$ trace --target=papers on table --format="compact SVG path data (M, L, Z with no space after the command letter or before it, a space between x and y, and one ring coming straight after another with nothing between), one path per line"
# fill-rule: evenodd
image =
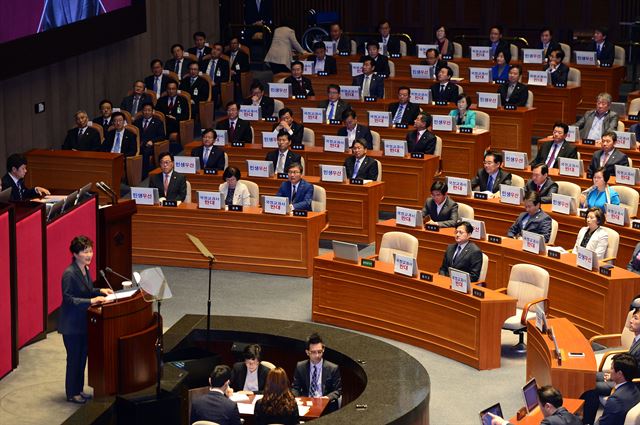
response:
M244 403L240 402L242 403L237 403L238 408L241 415L243 414L248 415L253 415L255 406L253 403Z
M119 291L112 294L106 296L106 301L112 301L118 299L118 300L130 297L137 292L138 288L134 289L122 291Z
M235 402L244 402L249 401L249 397L245 394L235 393L229 397L229 399Z
M310 410L311 407L310 406L302 405L298 405L299 416L302 417L306 415Z
M255 403L263 397L263 395L255 395L251 403L249 403L249 397L245 394L234 394L229 398L233 401L237 402L238 409L240 414L253 415L255 407ZM302 402L297 399L296 400L299 404L298 405L299 416L302 417L306 415L310 410L312 406L301 404Z

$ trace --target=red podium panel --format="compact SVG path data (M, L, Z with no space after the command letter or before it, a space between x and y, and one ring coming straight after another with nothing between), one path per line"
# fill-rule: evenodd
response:
M0 379L17 366L18 357L15 341L16 310L15 291L16 265L15 256L14 209L8 204L0 204Z

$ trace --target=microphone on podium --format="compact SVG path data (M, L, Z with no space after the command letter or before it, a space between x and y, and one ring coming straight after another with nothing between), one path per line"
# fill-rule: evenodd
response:
M105 267L105 270L110 273L114 274L119 277L125 280L125 281L129 281L133 283L139 288L141 286L139 285L140 279L140 274L136 272L134 272L132 277L130 278L120 274L109 267Z
M101 276L107 284L109 288L113 291L114 295L115 302L119 301L118 300L115 292L112 286L106 277L104 270L100 270L99 272Z

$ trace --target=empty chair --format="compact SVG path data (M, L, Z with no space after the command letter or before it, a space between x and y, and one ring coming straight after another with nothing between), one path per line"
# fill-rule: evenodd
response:
M564 56L563 63L568 64L569 64L571 56L571 49L569 45L564 43L559 43L560 46L564 54Z
M458 213L460 218L469 219L474 220L475 216L474 211L472 207L466 204L458 202Z
M490 116L488 113L481 111L477 110L475 111L476 119L476 128L486 130L490 130Z
M259 186L255 183L251 181L243 179L242 180L242 181L247 187L249 191L250 195L250 206L258 206L259 204Z
M579 199L582 189L577 184L569 182L563 181L555 181L558 185L558 194L570 196L575 200L575 204L577 208L579 205Z
M525 180L521 176L514 174L512 174L512 185L518 187L525 187Z
M628 327L628 324L634 312L633 309L628 312L625 323L623 325L620 333L616 334L597 335L590 338L589 343L593 346L595 342L594 354L596 358L596 364L599 371L610 370L611 366L611 356L617 353L623 352L627 352L633 343L635 335ZM596 342L602 340L611 340L618 337L619 345L611 347L603 346Z
M482 254L482 265L479 277L479 281L482 282L486 280L486 277L488 269L489 259L487 255L483 253Z
M569 69L567 82L568 86L569 84L577 86L581 86L581 72L580 70L576 68L570 67Z
M529 108L533 107L534 97L533 92L530 90L528 90L528 96L527 101L525 106L528 108Z
M324 187L317 185L313 185L314 187L312 201L312 212L321 212L326 211L326 192Z
M373 150L380 150L380 143L381 145L380 139L381 141L380 135L377 131L371 130L370 131L372 135L372 146Z
M315 144L315 133L313 129L306 127L304 127L303 131L303 135L302 142L304 146L309 147L313 147Z
M389 59L388 63L389 67L389 77L395 77L396 75L395 68L395 64L391 61Z
M625 64L626 54L625 50L622 46L614 45L614 60L613 65L618 66L622 66Z
M637 190L632 187L619 185L615 185L610 187L618 193L620 201L620 205L624 206L627 211L630 218L636 217L637 213L640 195Z
M284 108L284 103L279 99L273 99L274 101L274 111L272 116L274 117L278 117L278 114L280 110Z
M608 241L607 250L604 257L602 261L608 261L614 264L617 256L619 245L619 241L620 237L618 232L611 228L602 226L602 228L607 231L608 237Z
M394 262L393 254L399 254L417 258L419 242L417 238L409 234L401 232L388 232L383 235L381 242L378 256L378 260L383 262L392 263Z
M627 113L629 115L637 115L640 111L640 98L636 98L632 100L631 99Z
M462 58L463 56L462 52L463 52L461 43L453 42L454 50L453 58Z
M551 233L550 236L548 244L550 245L554 245L556 238L559 226L557 221L554 219L552 219Z

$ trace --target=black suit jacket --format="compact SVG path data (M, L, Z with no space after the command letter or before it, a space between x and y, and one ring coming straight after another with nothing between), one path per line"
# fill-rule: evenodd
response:
M342 115L346 110L351 109L351 105L345 101L339 98L335 106L335 113L334 115L336 120L342 120ZM329 108L330 100L324 100L318 103L318 107L326 109L327 119L328 119Z
M457 248L457 242L447 246L439 272L440 275L449 276L449 266L469 273L472 282L478 282L483 262L482 252L478 246L473 242L469 241L462 251L460 251L454 260L453 256Z
M356 139L362 139L366 140L366 145L367 149L373 149L372 139L372 135L370 129L366 126L357 123L356 132ZM342 127L338 130L337 135L347 137L347 127Z
M559 164L557 159L560 157L576 159L578 158L577 154L577 150L575 146L568 142L564 141L560 149L556 154L556 159L553 168L557 168ZM539 148L536 156L533 161L531 161L530 165L545 163L546 160L551 150L554 141L550 141L542 144Z
M229 133L229 142L238 141L242 141L246 143L252 143L252 134L251 127L249 122L238 118L236 122L235 131L235 135L232 140ZM217 122L216 129L225 130L229 131L229 120L225 118L225 120Z
M583 423L581 419L577 416L571 413L565 408L561 406L551 415L543 419L540 423L540 425L582 425Z
M167 195L164 191L164 176L162 172L158 174L151 176L149 180L149 188L157 188L159 193L159 197L167 200L184 201L187 193L186 180L185 176L178 173L174 170L171 175Z
M325 59L324 70L326 72L330 75L337 74L337 65L336 60L335 58L331 56L325 55ZM315 56L313 58L314 68L314 72L317 73L317 70L316 72L315 67L317 60Z
M389 37L387 43L387 50L386 55L393 53L393 54L400 53L400 39L397 37L393 35L389 35ZM382 43L382 36L378 35L378 43Z
M430 155L434 154L436 146L437 141L435 135L428 130L423 133L419 140L416 140L419 131L415 130L407 133L406 138L408 149L410 153L417 152L422 152Z
M344 34L343 33L337 44L337 48L338 52L347 52L351 53L351 41L349 37ZM332 42L331 36L326 36L323 38L323 42L324 41Z
M489 176L485 170L482 168L478 170L476 175L471 182L472 190L486 191ZM500 184L511 185L511 180L512 178L511 173L506 172L500 169L493 184L493 193L499 192L500 188Z
M247 368L244 362L237 362L233 364L230 386L236 391L241 391L243 390L247 374ZM258 386L259 390L253 393L259 394L263 391L267 376L270 370L269 368L259 363L257 373L258 371Z
M436 78L438 73L443 67L448 66L448 62L444 60L437 60L436 64L435 65L435 71L433 77L434 78ZM429 66L426 60L422 60L420 63L421 65L425 65Z
M635 247L629 262L627 265L627 270L628 270L637 274L640 274L640 260L636 260L636 258L640 252L640 243L638 243Z
M301 145L304 134L304 125L293 121L290 127L292 132L291 137L292 144ZM272 132L279 126L279 122L275 122L272 128Z
M137 144L136 135L125 128L121 143L120 153L124 154L126 158L127 157L136 155L138 148ZM107 152L111 152L112 149L115 142L115 136L116 132L114 128L106 134L105 140L102 146L102 151Z
M216 86L223 82L228 82L230 74L229 63L226 59L219 58L216 63L215 69L210 69L209 67L213 68L212 59L208 61L202 63L200 69L202 73L207 73L212 76L212 80L214 84L214 92L218 87Z
M180 72L179 78L182 78L186 76L189 72L189 66L192 62L190 59L186 57L182 59L182 66ZM172 58L168 60L165 63L164 69L170 71L175 72L176 59Z
M615 49L614 44L606 40L605 40L601 50L597 56L597 60L600 61L600 64L605 64L612 65L614 61L615 57ZM591 50L597 52L597 47L595 41L591 43Z
M562 49L559 43L552 39L551 39L548 44L546 51L544 51L544 46L542 42L538 42L537 46L535 46L539 49L543 49L543 56L547 58L549 57L552 51L558 50L562 50Z
M291 84L292 90L292 94L298 96L302 95L303 96L316 96L313 89L311 80L305 77L301 77L301 82L297 81L293 76L288 76L283 82Z
M418 116L420 112L420 107L416 104L408 102L405 107L400 123L409 125L413 124L415 120ZM392 123L397 111L399 106L399 102L395 102L390 104L387 111L391 112L391 117Z
M262 117L264 118L273 116L275 107L274 100L266 95L263 95L260 101L260 105ZM243 105L252 105L252 98L248 98L243 100Z
M222 393L215 391L211 391L197 397L192 402L190 424L202 420L210 421L221 424L232 425L241 425L241 420L237 404L229 399Z
M508 231L507 236L512 237L517 237L522 235L522 231L524 230L544 236L545 242L548 243L551 235L552 219L547 213L540 209L534 216L528 219L527 223L523 227L523 221L529 214L526 212L521 213Z
M255 0L249 0L244 2L245 5L244 10L244 21L246 25L250 25L258 21L262 21L266 25L271 25L273 20L273 4L272 0L261 0L259 10L257 4Z
M506 83L502 84L498 90L498 92L501 96L502 105L507 105L526 106L528 98L528 87L523 84L518 82L515 87L512 94L508 100L507 99L509 84L507 81Z
M367 156L365 156L358 170L356 177L357 178L376 181L378 177L378 168L376 160ZM356 160L354 156L350 156L345 159L344 164L346 170L347 178L352 178Z
M427 199L422 210L423 216L428 215L432 221L437 222L440 227L453 227L459 221L458 204L449 197L447 196L439 215L437 211L437 205L431 197Z
M494 54L495 57L500 52L506 53L510 55L510 44L506 41L504 39L500 39L497 45ZM487 46L491 47L492 44L490 40L487 39L486 44Z
M444 101L452 103L455 103L457 98L459 94L457 85L456 85L450 81L446 86L443 91L439 82L434 84L431 86L432 98L433 101Z
M114 124L110 116L109 120L105 125L104 117L100 116L93 118L92 121L93 123L98 124L103 128L103 134L105 134L106 135L109 130L109 127Z
M296 162L300 163L301 159L300 155L290 150L288 150L285 161L284 169L286 170L289 165ZM279 157L279 149L274 149L276 150L269 151L266 156L265 160L272 161L274 166L274 170L276 170L277 164Z
M380 99L384 98L384 79L376 74L372 74L370 83L369 88L370 96ZM356 86L360 86L361 90L363 88L364 78L364 74L361 74L353 78L352 85Z
M629 160L627 155L619 150L614 148L614 149L610 155L607 159L605 166L607 171L611 176L615 176L615 165L628 166L629 164ZM592 177L595 171L599 168L603 153L603 150L599 150L593 153L592 160L587 171L588 177Z
M62 150L72 150L72 149L80 151L100 151L102 141L98 132L98 131L91 127L87 127L81 137L79 137L79 128L76 127L69 130L68 131L62 146Z
M532 180L529 180L526 185L526 190L530 192L538 192L541 197L541 203L552 203L552 194L558 192L558 184L553 181L549 176L547 178L540 189L540 191L538 191L537 186Z
M10 175L7 172L2 178L2 190L5 190L11 188L12 190L10 199L13 201L17 201L28 200L39 197L39 195L35 189L31 189L27 188L24 184L24 179L19 180L20 187L18 187Z
M153 92L154 88L155 76L153 75L148 75L150 76L145 77L144 81L146 89L152 90ZM172 81L167 76L163 75L160 78L160 93L162 93L166 91L166 87L169 81Z
M129 112L133 116L138 112L142 110L142 105L146 102L151 102L152 100L150 96L145 93L142 93L138 101L137 109L134 112L133 108L134 100L134 94L130 95L123 98L121 102L120 108L125 110Z
M640 393L634 384L630 382L626 382L617 389L608 399L604 407L604 410L599 420L599 425L618 425L624 423L627 412L639 402L640 402Z
M194 55L194 56L198 57L198 50L196 46L194 46L187 49L187 52ZM204 46L203 48L203 52L202 57L203 57L210 54L212 50L212 48L208 46ZM202 60L199 60L199 62L202 62Z
M154 117L151 119L146 129L147 130L143 130L143 124L144 118L140 117L132 123L139 129L141 148L148 141L156 142L162 140L166 138L166 136L163 123L158 119Z
M161 96L156 103L156 109L165 114L166 120L167 133L179 132L179 122L181 121L190 119L189 110L189 106L184 97L176 96L174 104L170 110L169 105L169 96Z
M64 335L79 335L87 333L87 311L91 304L91 298L102 295L99 289L94 288L90 278L85 278L74 260L64 271L62 277L62 302L58 322L58 332ZM86 272L89 277L89 271L87 267Z
M231 70L235 71L236 75L239 81L239 73L248 72L250 69L249 59L248 55L239 49L236 54L235 59L231 63ZM225 53L227 54L231 61L231 52L229 51Z
M207 168L209 169L224 170L225 160L224 154L224 150L217 146L213 146L209 155L208 160L206 164L204 163L203 158L204 146L199 146L191 151L191 157L198 157L200 161L200 168L203 169Z
M562 84L567 84L569 71L569 67L564 63L560 63L557 68L554 72L550 73L551 78L551 82L553 85ZM549 66L548 64L544 66L544 70L548 70Z
M180 90L187 92L191 95L192 102L192 111L194 116L199 115L199 102L208 100L210 92L210 87L208 82L203 78L197 77L193 84L191 84L190 77L189 75L181 80L179 87Z
M387 57L381 54L380 54L373 60L375 68L375 73L380 76L389 77L390 73L389 61ZM369 57L368 55L364 55L360 57L360 62L363 62L365 58Z
M342 385L340 372L338 366L335 364L323 359L322 368L322 380L321 384L322 388L322 395L328 397L331 402L336 402L342 393ZM305 360L297 363L295 371L294 378L292 385L292 391L295 396L308 396L310 389L310 360Z

